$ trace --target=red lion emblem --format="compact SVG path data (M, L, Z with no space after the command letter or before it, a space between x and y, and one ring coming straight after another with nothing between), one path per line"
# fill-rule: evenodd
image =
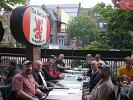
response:
M38 21L36 18L35 16L36 26L34 29L35 34L35 38L39 40L40 41L42 37L42 29L43 31L42 26L43 20L38 19Z

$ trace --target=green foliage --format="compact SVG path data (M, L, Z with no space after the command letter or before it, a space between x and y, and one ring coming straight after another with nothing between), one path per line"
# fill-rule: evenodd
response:
M90 43L89 45L79 49L80 50L100 50L100 44L96 41L92 42L91 41L91 45Z
M106 42L114 48L121 49L128 48L130 48L128 49L133 48L133 43L131 41L132 38L130 33L132 33L133 31L133 12L131 11L122 11L118 9L113 9L110 5L108 6L101 6L104 4L97 4L93 9L92 11L99 14L100 16L100 21L103 22L101 21L106 21L108 23L107 30L104 32L107 33L106 38Z
M17 4L24 4L25 2L25 0L0 0L0 10L4 9L4 11L11 11L12 10L12 6L13 7Z
M96 13L100 15L100 21L104 21L108 19L112 13L113 11L113 9L111 5L104 6L106 5L102 2L103 3L98 3L95 7L94 6L92 10L95 14Z
M95 20L94 20L88 16L86 15L80 15L76 17L68 24L68 26L66 30L71 40L74 36L75 37L79 39L80 40L87 39L91 40L89 41L95 40L97 35L96 35L98 30L98 26Z
M83 64L82 63L81 61L77 59L78 60L73 60L71 63L71 67L74 68L78 67Z
M112 14L113 15L115 16L111 16L108 21L107 33L108 32L109 34L108 35L109 43L115 47L119 49L122 48L133 48L133 43L132 45L131 39L133 38L130 33L133 31L133 12L131 11L120 11L119 9L115 9Z

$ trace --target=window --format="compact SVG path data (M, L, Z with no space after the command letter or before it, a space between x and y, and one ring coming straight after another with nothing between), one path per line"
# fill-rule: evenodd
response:
M58 41L58 45L63 46L64 46L65 42L65 41L64 37L59 37L57 43Z

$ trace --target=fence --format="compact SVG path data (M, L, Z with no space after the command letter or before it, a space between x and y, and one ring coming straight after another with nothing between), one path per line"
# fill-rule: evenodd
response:
M82 50L57 50L49 49L51 50L46 49L42 49L41 52L41 58L42 62L44 62L51 56L49 55L53 55L57 56L62 53L65 55L65 60L64 60L66 64L66 65L74 67L78 67L80 65L84 66L84 64L86 57L87 54L92 54L92 56L96 56L94 55L97 54L97 53L102 55L102 59L111 66L112 66L113 71L117 71L118 67L123 65L124 63L124 58L127 56L131 56L131 51L98 51ZM15 60L18 62L16 63L22 64L22 61L26 59L26 49L24 48L0 48L0 60L3 65L7 65L10 59L11 60Z

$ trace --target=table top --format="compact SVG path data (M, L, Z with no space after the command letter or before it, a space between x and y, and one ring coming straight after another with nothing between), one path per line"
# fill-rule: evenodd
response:
M74 99L78 100L82 100L82 90L78 89L53 89L55 90L51 91L46 99L47 100L70 100Z
M82 100L82 89L84 80L83 79L79 81L76 79L79 77L83 77L82 74L75 74L65 73L65 77L64 80L59 80L57 84L55 86L53 90L51 91L46 99L49 100L72 100L73 98L77 100Z

